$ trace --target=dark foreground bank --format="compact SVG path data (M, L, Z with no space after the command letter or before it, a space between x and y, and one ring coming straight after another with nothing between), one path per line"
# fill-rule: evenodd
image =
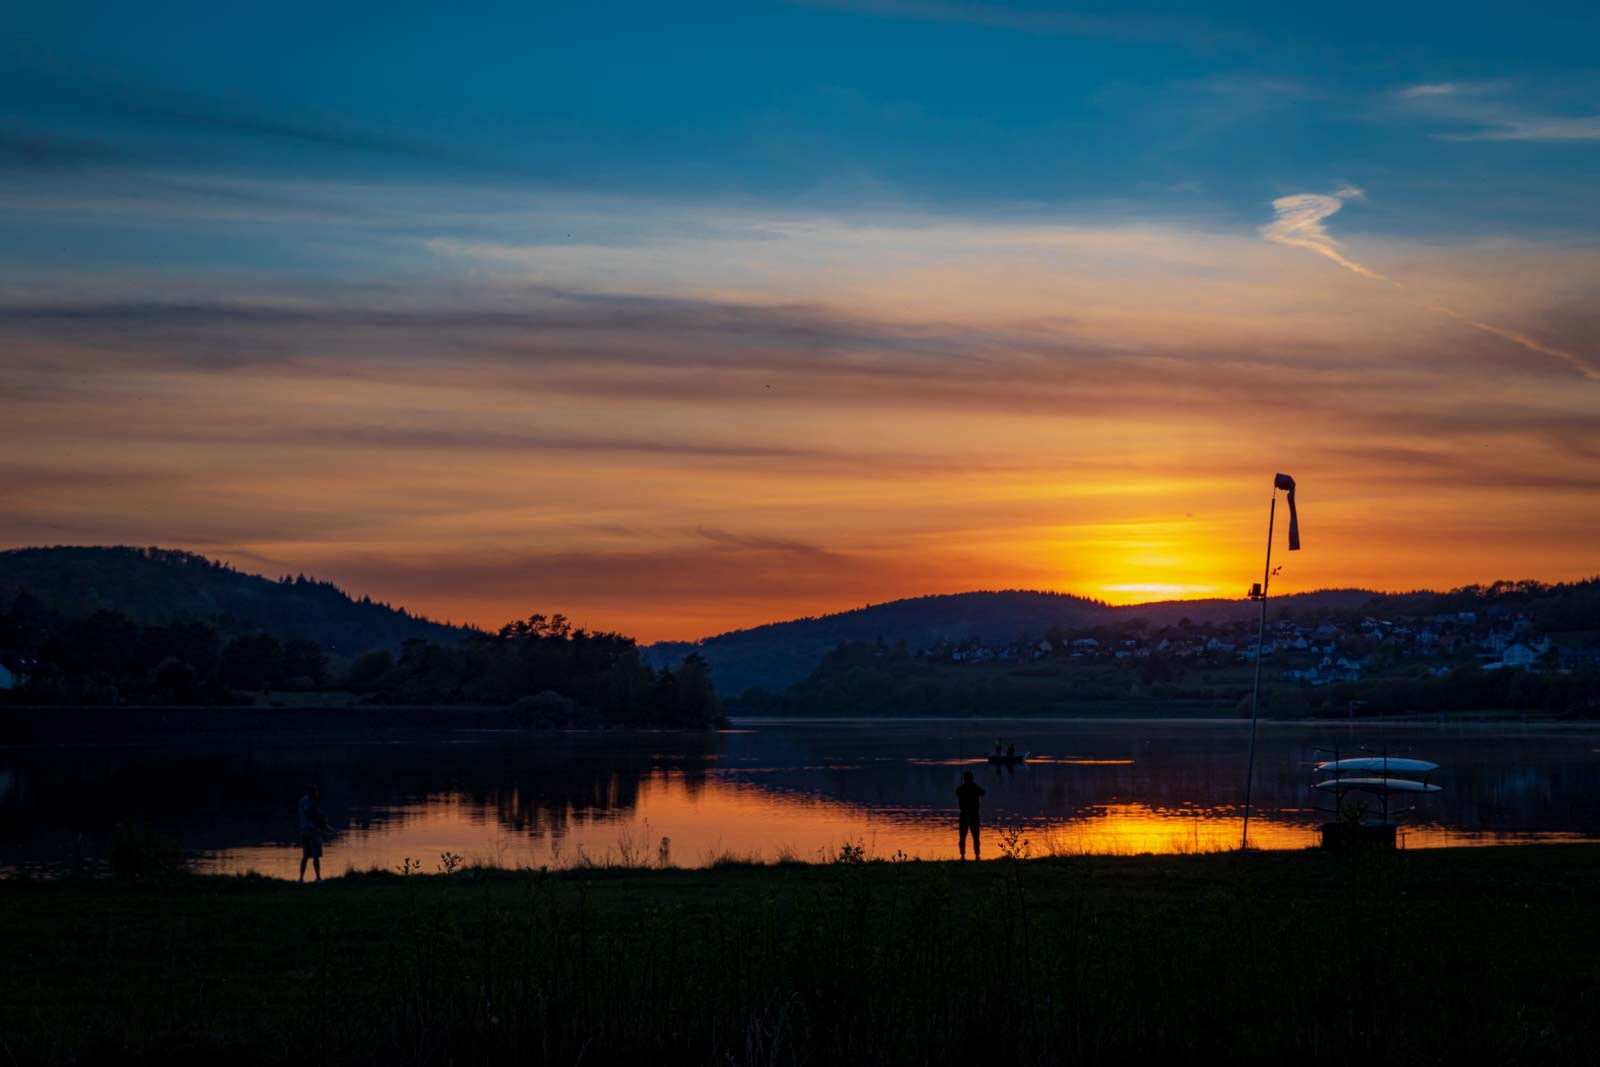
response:
M176 878L153 882L0 883L0 1041L13 1062L118 1061L227 1056L230 1062L607 1062L802 1063L883 1062L1062 1063L1156 1053L1220 1053L1253 1062L1357 1055L1369 1062L1591 1062L1600 1022L1600 845L1417 851L1338 858L1313 852L945 863L866 863L697 870L353 876L314 888L257 879Z

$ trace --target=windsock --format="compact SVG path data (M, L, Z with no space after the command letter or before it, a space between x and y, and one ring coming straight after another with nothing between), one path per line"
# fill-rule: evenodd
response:
M1290 512L1289 535L1289 551L1299 550L1301 548L1295 499L1295 480L1290 476L1279 472L1275 477L1275 489L1287 490L1287 500Z

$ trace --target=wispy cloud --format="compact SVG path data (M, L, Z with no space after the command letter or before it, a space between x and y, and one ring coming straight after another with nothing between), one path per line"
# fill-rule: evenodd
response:
M1548 142L1600 140L1600 115L1584 116L1555 116L1511 117L1500 119L1496 124L1480 130L1434 134L1438 140L1465 142L1470 141L1529 141Z
M1600 111L1574 109L1561 112L1542 109L1527 99L1527 93L1506 82L1444 82L1417 84L1400 89L1396 95L1405 108L1421 116L1463 128L1432 132L1433 139L1454 142L1575 142L1600 140Z
M1272 202L1276 215L1273 221L1260 229L1261 235L1268 240L1279 244L1306 249L1324 256L1350 271L1372 279L1385 280L1384 276L1350 259L1344 255L1338 242L1331 237L1322 222L1338 212L1347 200L1363 197L1362 189L1347 185L1332 195L1314 194L1299 194L1278 198Z
M1574 352L1542 342L1523 333L1478 320L1445 307L1434 307L1435 310L1481 331L1503 339L1531 351L1555 358L1567 364L1586 378L1592 380L1600 380L1600 369L1590 360Z
M1438 96L1453 95L1459 90L1455 83L1443 83L1426 83L1411 86L1401 90L1401 96L1410 99Z
M819 546L795 539L739 533L697 525L694 532L701 538L714 544L730 548L761 552L770 552L814 556L831 554Z
M1241 32L1196 19L1147 14L1107 15L1077 11L1031 8L1017 4L939 0L791 0L799 6L830 9L859 15L918 21L962 23L1032 33L1045 33L1127 40L1174 42L1191 45L1210 45L1242 38Z
M251 150L250 159L259 162L259 153L279 154L299 148L317 154L299 158L302 166L312 157L332 161L366 158L385 167L411 164L441 172L528 177L535 171L525 160L500 151L492 157L463 150L428 137L329 114L308 113L303 107L292 112L242 96L217 92L201 98L148 80L87 75L80 67L54 66L31 60L13 64L9 89L31 99L38 120L95 130L95 134L78 139L59 136L55 139L72 150L53 153L53 162L81 166L100 165L111 159L159 160L170 168L176 154L210 166L227 168L219 148L244 147ZM115 130L113 137L104 136L107 126Z
M1272 242L1313 251L1362 276L1400 288L1401 284L1354 261L1344 255L1339 244L1326 231L1322 221L1338 212L1347 200L1364 196L1363 191L1350 185L1331 195L1315 194L1298 194L1273 200L1276 218L1260 230L1262 236ZM1557 359L1571 367L1587 379L1600 381L1600 368L1592 361L1572 351L1542 342L1522 332L1488 323L1438 304L1427 304L1428 309L1533 352Z
M56 133L13 127L0 127L0 166L53 171L88 165L101 165L125 160L128 154L117 147L87 139L61 136Z

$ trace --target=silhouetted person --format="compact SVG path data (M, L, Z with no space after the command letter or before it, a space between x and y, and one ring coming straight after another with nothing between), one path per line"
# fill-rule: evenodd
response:
M998 756L1002 754L1002 738L997 737L995 745L995 755Z
M322 881L320 865L323 847L323 836L330 828L318 804L319 791L316 785L308 785L298 805L299 828L302 850L300 865L299 880L303 883L308 859L313 864L316 884Z
M1009 758L1014 758L1016 750L1014 744L1008 744L1006 751L1006 756Z
M974 858L980 860L979 813L980 798L987 792L975 783L972 771L965 771L962 783L955 791L959 804L959 849L961 858L965 859L966 839L969 831L972 839Z

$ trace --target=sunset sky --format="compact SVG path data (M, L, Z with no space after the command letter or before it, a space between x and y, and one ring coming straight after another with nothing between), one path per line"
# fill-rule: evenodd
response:
M650 639L689 637L910 595L1012 586L1074 592L1118 602L1243 593L1259 575L1273 473L1297 478L1305 551L1284 557L1275 589L1447 587L1500 578L1570 579L1600 573L1600 7L1399 4L1098 6L823 0L815 3L529 4L427 11L404 4L31 4L0 24L0 547L124 543L189 548L268 575L302 572L439 617L492 625L539 610Z

